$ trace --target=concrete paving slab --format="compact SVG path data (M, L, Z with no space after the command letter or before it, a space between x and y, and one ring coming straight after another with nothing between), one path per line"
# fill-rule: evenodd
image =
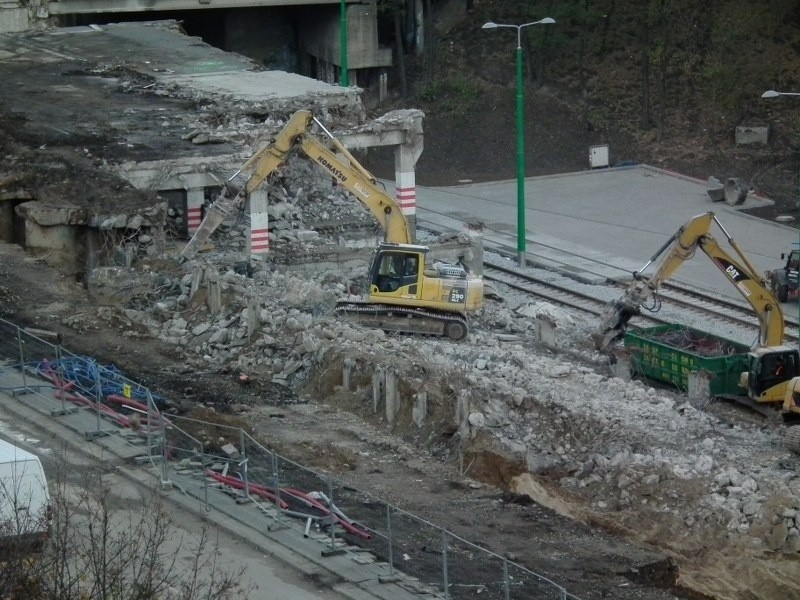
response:
M643 267L651 256L689 219L701 213L712 211L758 269L765 270L781 266L780 254L795 246L799 234L794 228L741 213L741 209L771 204L770 199L750 194L744 204L736 207L711 200L707 193L708 183L645 165L526 178L526 211L527 251L532 260L567 275L573 273L576 279L588 277L628 278L630 273ZM481 221L484 226L487 243L503 244L512 255L516 255L516 180L437 188L417 186L417 219L423 224L427 222L457 230L463 220ZM684 264L674 279L739 301L739 293L708 259L701 256ZM711 233L723 243L725 235L718 230ZM391 182L385 182L391 194L395 192Z

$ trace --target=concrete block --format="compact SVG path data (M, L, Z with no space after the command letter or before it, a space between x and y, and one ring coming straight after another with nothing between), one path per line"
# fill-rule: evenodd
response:
M419 428L424 424L427 413L427 396L426 392L417 392L412 409L412 420Z
M30 29L30 25L29 12L27 8L4 8L0 13L0 33L7 33L25 31Z
M736 206L744 203L749 192L749 184L738 178L728 178L725 183L724 190L725 202L731 206Z
M712 396L710 391L711 375L704 371L690 372L687 377L687 394L690 404L696 408L704 408L710 401Z
M736 127L735 132L735 142L737 145L758 144L767 144L769 136L769 126L751 126L741 125Z
M318 239L320 234L316 231L310 230L299 230L294 233L296 237L299 242L310 242Z
M612 375L624 381L631 381L633 374L633 362L629 352L625 348L621 348L614 351L614 361L611 366Z
M558 340L557 329L557 324L551 319L544 316L538 316L535 320L535 326L536 336L539 342L544 345L551 348L556 348L560 345Z

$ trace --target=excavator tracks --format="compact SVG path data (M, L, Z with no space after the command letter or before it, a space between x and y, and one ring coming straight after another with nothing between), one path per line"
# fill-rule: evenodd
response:
M785 447L793 453L800 454L800 425L794 425L787 428L784 439Z
M469 330L466 318L461 315L416 308L406 308L394 305L348 300L337 303L335 314L350 321L367 327L402 333L430 335L450 338L454 341L462 341L467 337Z

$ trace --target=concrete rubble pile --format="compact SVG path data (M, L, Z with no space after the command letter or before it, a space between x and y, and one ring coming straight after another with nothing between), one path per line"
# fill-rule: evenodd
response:
M307 381L316 368L347 361L369 371L390 370L402 381L404 364L424 364L430 381L409 382L418 389L439 379L455 386L451 425L459 428L465 449L475 437L489 435L510 460L524 464L532 476L560 473L558 485L587 498L592 510L634 521L646 514L662 526L687 535L734 540L764 551L800 553L800 481L786 465L790 459L777 431L744 425L728 426L711 414L695 409L679 395L610 377L593 366L588 334L592 325L548 305L490 303L474 326L469 345L415 337L396 337L335 321L330 315L337 298L346 296L346 283L332 272L311 280L260 270L251 278L208 264L195 263L165 295L147 310L123 310L132 327L181 348L188 366L236 369L294 387ZM544 317L556 324L563 347L549 350L536 343L537 320ZM511 489L537 497L529 474L504 483ZM426 426L424 413L417 426Z

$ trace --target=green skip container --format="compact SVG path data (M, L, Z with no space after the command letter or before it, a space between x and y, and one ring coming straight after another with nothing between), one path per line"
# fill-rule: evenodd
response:
M671 324L626 332L623 345L629 350L634 371L650 379L673 385L682 390L688 389L688 377L690 373L703 371L710 375L710 394L715 395L735 395L743 393L739 385L740 374L748 369L748 353L750 349L747 345L735 342L678 324Z

